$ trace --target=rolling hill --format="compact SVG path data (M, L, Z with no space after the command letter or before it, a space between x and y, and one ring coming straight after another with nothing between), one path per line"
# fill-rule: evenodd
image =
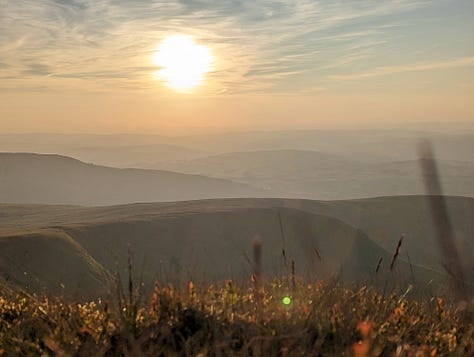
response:
M104 293L112 283L112 277L118 272L125 276L128 250L132 251L137 281L142 278L148 288L157 277L162 281L212 281L229 278L247 280L251 271L252 241L257 236L262 237L264 270L267 277L278 276L287 271L291 261L295 260L297 275L317 277L338 276L346 281L373 282L385 279L394 249L401 234L406 234L395 275L398 283L414 283L424 286L434 278L434 285L443 281L443 274L432 229L430 213L424 196L407 197L384 197L364 200L324 201L275 199L231 199L139 204L104 207L51 206L35 205L0 205L0 254L1 278L13 286L33 291L52 291L71 296L80 296ZM472 256L474 199L450 196L448 203L457 230L458 240L464 247L464 257ZM379 274L375 277L375 268L380 258L384 259ZM286 251L287 267L282 266L282 248ZM413 276L407 261L407 251L412 262Z
M47 155L16 153L0 153L0 201L16 203L64 204L87 205L110 205L123 203L142 202L170 201L226 197L255 197L268 195L265 191L245 184L196 175L190 175L158 170L120 169L87 164L71 158L57 155Z
M472 154L474 150L474 134L472 130L462 130L439 132L437 126L426 122L422 130L393 129L356 129L334 130L325 129L315 130L258 131L234 133L224 133L204 135L197 135L169 138L168 143L218 154L233 152L256 151L293 150L316 151L345 157L349 160L369 162L382 162L416 160L418 155L417 148L420 138L429 138L433 144L438 158L444 160L474 161Z
M188 160L209 155L208 153L178 145L167 144L164 137L144 135L108 135L64 134L0 134L0 151L11 152L56 154L73 157L81 161L107 166L123 168L151 168L156 161L163 162L181 160Z

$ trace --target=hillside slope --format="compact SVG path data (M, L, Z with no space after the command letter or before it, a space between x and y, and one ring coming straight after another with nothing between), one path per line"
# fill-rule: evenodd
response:
M0 202L56 204L95 205L110 205L123 203L142 202L173 201L209 198L232 197L251 197L266 196L266 192L241 183L235 183L227 180L210 178L202 176L181 174L167 171L132 169L119 169L87 164L71 158L57 155L22 154L16 153L0 153Z
M427 196L402 196L400 197L380 197L368 199L337 201L321 201L290 199L227 199L123 205L110 207L92 207L17 205L0 205L0 232L11 234L26 229L30 230L40 227L61 226L73 224L82 224L86 225L128 220L158 219L171 216L188 214L207 213L263 208L271 208L277 210L285 207L329 217L333 217L363 231L367 236L386 250L392 252L402 234L406 235L403 245L403 258L407 260L407 252L415 264L422 265L432 269L441 270L440 257ZM446 197L447 206L451 217L457 241L466 262L472 261L474 254L474 199L466 197Z
M236 199L140 204L105 207L45 206L31 205L0 205L0 253L1 277L18 287L34 291L46 289L72 295L97 293L109 285L117 272L125 276L129 249L132 250L136 279L145 281L147 288L157 278L163 281L212 281L229 278L246 280L251 272L252 242L257 235L263 240L263 256L264 270L267 277L280 276L289 271L293 259L298 275L317 277L338 276L346 281L372 282L384 279L395 247L401 233L407 234L395 273L397 282L414 282L423 286L432 279L439 283L442 279L442 268L435 263L438 256L434 237L429 236L428 223L417 226L411 218L415 214L428 215L424 207L424 197L387 198L330 202L320 201L272 199ZM474 209L471 198L449 198L450 208L463 211ZM472 224L467 216L459 216L457 220L468 238ZM413 264L413 277L406 260L407 250ZM375 269L380 258L384 259L376 280ZM286 254L286 267L282 262L282 248ZM383 235L376 227L384 227L384 221L387 228ZM422 242L412 239L420 233ZM398 213L400 218L389 218Z
M34 232L27 232L20 234L0 237L0 268L2 279L13 287L29 292L52 294L60 295L65 294L78 297L91 296L98 294L105 294L111 286L112 275L98 263L74 240L63 231L53 229Z

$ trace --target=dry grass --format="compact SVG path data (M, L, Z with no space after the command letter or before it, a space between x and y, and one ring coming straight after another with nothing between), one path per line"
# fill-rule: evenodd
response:
M164 356L281 356L289 355L354 356L457 356L474 354L474 326L462 319L455 307L440 298L432 298L425 301L407 299L407 294L399 295L394 293L385 298L374 290L364 287L350 289L323 283L303 283L297 279L294 288L275 280L264 285L264 289L257 291L254 286L235 286L230 280L220 285L198 286L190 283L181 288L156 285L152 295L142 300L136 290L119 296L112 304L99 300L84 304L70 303L60 300L40 299L18 295L0 298L0 356L30 355L137 356L143 355ZM284 296L291 296L291 304L287 306L281 302Z

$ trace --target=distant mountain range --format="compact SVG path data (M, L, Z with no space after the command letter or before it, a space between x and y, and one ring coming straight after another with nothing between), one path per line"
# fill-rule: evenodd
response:
M474 196L474 133L468 130L436 131L436 125L427 124L425 130L378 129L257 131L175 136L149 135L33 134L0 134L0 151L24 153L32 152L72 157L85 163L106 166L110 169L69 163L61 168L50 165L46 175L39 172L41 165L30 165L28 171L19 172L19 180L11 170L12 185L7 196L1 196L10 202L86 204L108 204L225 197L274 197L324 199L330 200L425 193L418 157L418 146L421 139L430 138L438 161L444 193L450 195ZM26 182L23 173L28 177L38 176L52 182L59 180L54 189ZM149 171L114 171L109 167L161 170L160 174ZM97 181L92 184L102 188L100 192L83 181L87 176ZM109 185L98 179L100 175L115 178ZM66 176L69 170L75 170L76 176L73 181ZM187 176L187 180L175 173L205 176L200 178ZM209 181L210 177L228 181L224 189L224 181ZM22 199L34 191L33 200ZM174 188L167 185L174 182L173 177L178 178ZM152 183L161 175L158 187ZM210 188L200 187L208 180ZM61 195L70 192L66 201ZM45 193L40 197L39 186ZM13 158L9 158L10 171ZM61 194L53 194L62 188ZM46 160L38 155L37 160ZM162 171L175 172L166 174Z
M423 196L405 196L343 201L323 201L272 199L233 199L141 204L101 207L21 205L0 205L0 283L34 292L44 291L78 297L106 294L111 288L115 273L126 274L128 251L132 252L136 280L143 280L147 290L156 278L162 282L209 281L231 278L238 281L247 280L251 271L252 243L256 235L262 238L264 270L267 277L286 275L293 259L298 276L316 279L332 277L349 283L353 282L398 285L405 287L412 284L422 289L434 288L443 284L445 277L436 243L427 199ZM456 231L457 242L466 263L472 263L474 228L471 221L474 211L474 198L448 197L447 203ZM401 234L406 234L395 271L389 273L390 261ZM381 258L382 262L378 275L374 271ZM282 249L285 249L286 265L282 259Z
M417 146L421 138L428 138L432 141L438 159L474 162L474 132L467 130L446 131L438 132L438 126L427 123L424 130L404 130L396 129L374 130L363 129L329 130L257 131L175 136L126 134L120 135L62 134L0 134L0 151L19 152L53 153L74 157L82 161L114 167L157 168L154 164L184 160L235 152L288 150L315 151L344 158L355 162L382 162L416 160L418 157Z
M269 197L321 199L327 200L399 195L423 194L425 190L419 161L377 162L358 162L336 155L312 151L290 150L238 152L158 164L163 169L122 169L89 164L65 156L21 153L0 153L0 202L16 203L62 204L83 205L108 205L141 202L158 202L216 198ZM474 163L455 161L438 161L444 191L446 195L474 196Z

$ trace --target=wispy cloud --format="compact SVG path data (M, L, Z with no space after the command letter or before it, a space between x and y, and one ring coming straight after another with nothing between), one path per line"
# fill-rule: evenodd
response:
M462 58L457 58L444 61L434 62L424 62L408 65L379 67L367 72L347 75L334 75L329 78L339 81L350 81L373 77L410 72L428 71L474 65L474 57L464 57Z
M429 3L421 0L372 1L368 0L336 1L290 0L183 0L167 1L135 0L32 0L18 1L0 0L0 57L2 62L0 77L6 86L23 85L26 78L34 88L44 84L52 88L56 85L65 86L64 78L78 79L73 84L106 89L156 88L150 59L158 44L169 33L184 33L194 36L198 42L208 45L217 59L210 75L213 91L217 93L256 91L281 87L283 81L317 71L340 68L369 57L382 44L390 40L391 33L397 24L394 15L412 11ZM408 71L410 67L383 67L357 75L332 75L335 80L346 80L381 75L395 71ZM308 77L300 87L319 88L318 77ZM423 64L412 67L422 68Z

